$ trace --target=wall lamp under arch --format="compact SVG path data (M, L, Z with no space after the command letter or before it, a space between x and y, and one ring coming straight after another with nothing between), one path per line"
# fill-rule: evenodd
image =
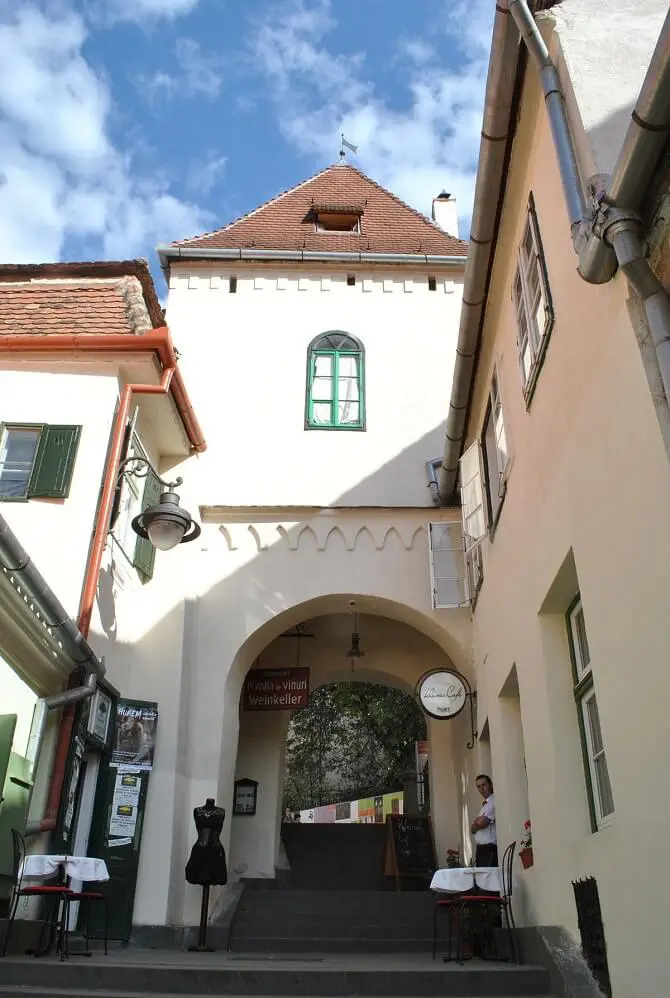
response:
M150 472L159 484L167 490L160 495L158 503L148 507L132 519L131 525L134 532L143 539L148 539L155 548L164 551L171 550L180 544L190 542L200 536L201 528L187 511L180 506L179 497L174 490L184 482L180 476L173 483L161 479L147 458L129 457L120 463L117 478L118 485L126 474L144 479Z

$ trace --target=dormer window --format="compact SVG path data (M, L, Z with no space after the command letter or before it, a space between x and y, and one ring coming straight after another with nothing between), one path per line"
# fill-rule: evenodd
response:
M363 213L362 205L329 203L327 204L314 204L313 209L313 214L315 225L315 232L320 233L338 233L361 234L361 217Z

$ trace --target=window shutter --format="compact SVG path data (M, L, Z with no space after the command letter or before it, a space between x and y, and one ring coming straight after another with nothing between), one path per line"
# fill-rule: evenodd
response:
M481 463L481 450L479 441L475 441L462 455L459 463L460 467L463 531L466 551L484 536L486 530Z
M28 492L28 497L43 497L66 498L69 492L76 454L81 430L81 426L46 426L41 434Z
M457 523L429 523L429 534L431 565L432 599L434 609L459 607L468 603L465 585L465 567L461 525Z
M152 578L155 558L155 548L148 539L138 537L135 548L133 564L140 572L146 581ZM158 503L162 491L162 487L154 475L149 471L145 485L142 502L142 511L149 507Z

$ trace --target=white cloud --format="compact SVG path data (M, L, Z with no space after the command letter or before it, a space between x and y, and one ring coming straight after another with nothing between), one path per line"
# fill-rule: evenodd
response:
M469 4L447 2L435 12L431 28L450 37L451 48L457 52L458 65L444 66L433 57L436 39L399 39L398 50L409 61L403 82L410 98L409 106L399 111L375 93L374 85L365 76L365 54L333 54L323 42L335 25L333 14L338 8L329 0L288 0L273 4L266 16L256 24L251 46L256 67L270 80L280 127L288 143L325 164L336 161L340 131L360 149L353 162L418 209L427 212L432 198L444 188L458 197L461 216L469 218L479 146L483 101L493 9L488 0L473 0Z
M155 99L160 96L169 97L178 95L187 97L198 96L214 99L219 95L223 81L221 73L221 60L217 57L204 54L198 42L188 38L178 38L175 45L175 56L178 69L177 73L171 74L162 70L155 73L151 77L140 76L139 81L142 88L146 90L151 98Z
M192 164L187 177L187 187L195 194L208 195L223 172L228 158L220 155L211 150L205 158L201 158Z
M155 242L206 229L212 219L197 206L173 197L165 180L141 175L135 170L130 152L115 147L107 130L113 103L106 83L98 77L81 53L86 34L82 18L69 11L47 15L31 4L9 15L0 5L0 146L2 153L0 184L0 259L6 262L37 262L59 258L68 237L78 239L92 251L104 256L148 255Z
M101 5L98 10L108 23L123 21L140 24L162 20L172 20L190 13L195 9L200 0L101 0Z

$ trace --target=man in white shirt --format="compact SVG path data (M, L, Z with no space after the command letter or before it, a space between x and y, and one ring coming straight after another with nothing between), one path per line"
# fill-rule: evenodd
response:
M476 786L483 799L483 804L478 816L474 820L471 826L471 831L474 836L476 848L475 855L475 867L498 867L497 839L495 817L495 806L493 785L489 775L481 774L476 777Z

